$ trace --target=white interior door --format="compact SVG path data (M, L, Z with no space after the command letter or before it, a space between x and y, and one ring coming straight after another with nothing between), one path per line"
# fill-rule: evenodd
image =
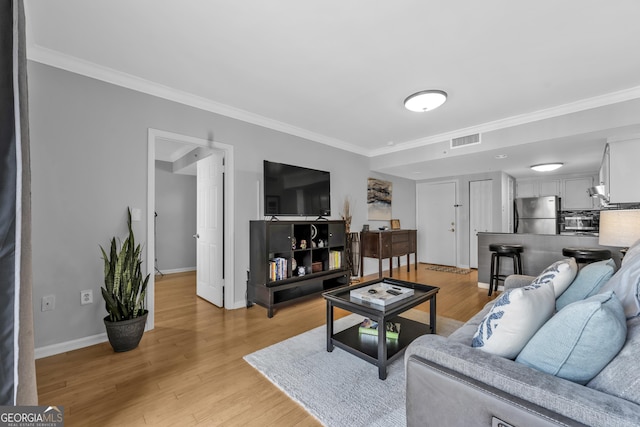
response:
M197 295L217 306L223 307L223 292L224 286L223 263L223 173L224 168L223 161L223 156L221 152L215 151L212 155L197 162L197 231L195 236L197 240Z
M470 197L469 210L470 225L469 228L469 259L471 268L478 268L478 244L477 233L493 231L492 218L492 180L483 180L481 181L470 181L469 186Z
M452 266L456 265L456 186L456 182L447 182L443 183L420 183L416 185L418 233L418 252L419 262Z

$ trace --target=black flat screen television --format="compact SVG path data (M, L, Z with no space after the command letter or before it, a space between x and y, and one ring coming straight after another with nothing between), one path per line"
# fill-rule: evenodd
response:
M327 216L331 215L330 200L330 172L267 161L265 159L264 164L264 216Z

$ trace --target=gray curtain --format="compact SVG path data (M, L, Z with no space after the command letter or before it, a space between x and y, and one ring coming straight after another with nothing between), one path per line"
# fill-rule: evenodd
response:
M37 405L37 392L35 374L33 319L31 296L32 281L31 258L31 222L29 148L26 61L25 51L24 6L21 0L0 1L0 405Z

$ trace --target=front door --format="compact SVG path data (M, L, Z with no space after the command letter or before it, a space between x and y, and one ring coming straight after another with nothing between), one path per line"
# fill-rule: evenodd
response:
M219 307L223 307L223 291L224 287L223 262L223 175L224 168L222 152L214 151L212 155L197 162L197 232L195 236L197 240L197 285L196 292L198 296Z
M443 183L420 183L416 185L418 232L418 253L420 262L452 266L456 266L456 182L445 182Z
M477 232L488 232L493 231L492 218L492 188L493 180L482 180L480 181L471 181L469 184L469 217L470 221L469 232L469 262L471 268L478 268L478 243Z

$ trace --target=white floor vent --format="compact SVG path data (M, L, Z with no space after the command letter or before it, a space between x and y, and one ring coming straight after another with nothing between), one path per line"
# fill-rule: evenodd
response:
M480 144L481 142L480 134L479 133L456 138L453 138L451 141L450 148L452 149L470 145Z

